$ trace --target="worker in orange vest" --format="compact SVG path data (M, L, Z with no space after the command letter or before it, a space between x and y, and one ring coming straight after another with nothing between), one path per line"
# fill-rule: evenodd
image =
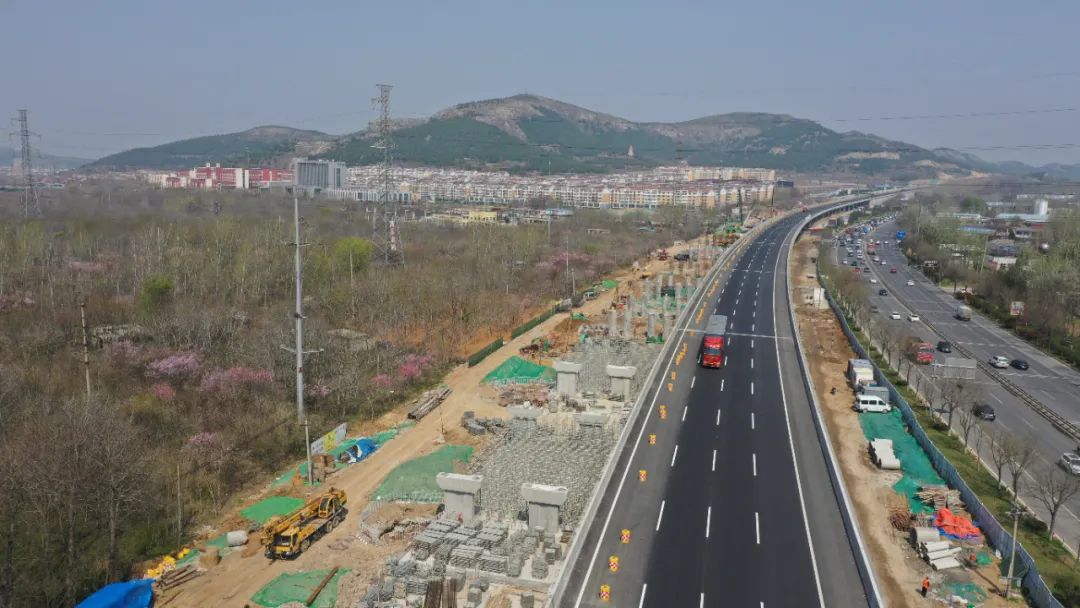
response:
M921 588L921 593L924 598L926 597L930 589L930 581L928 577L924 577L922 581Z

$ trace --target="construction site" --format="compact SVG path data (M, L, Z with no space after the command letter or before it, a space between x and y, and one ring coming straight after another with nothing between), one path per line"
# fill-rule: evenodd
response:
M661 252L588 290L579 306L547 316L477 362L457 368L439 385L370 425L350 430L344 425L326 435L309 468L305 462L288 469L217 528L205 530L198 543L148 564L144 573L160 606L347 606L351 608L541 606L559 576L607 461L677 318L723 248L700 240Z
M928 585L927 597L947 605L974 606L1004 606L1001 560L974 522L958 495L936 471L930 459L912 435L898 408L885 413L853 412L852 404L858 387L874 378L853 380L852 361L859 362L819 284L817 260L821 236L814 230L798 239L791 253L791 287L799 333L817 398L851 500L884 601L891 606L925 606L918 594L925 579Z

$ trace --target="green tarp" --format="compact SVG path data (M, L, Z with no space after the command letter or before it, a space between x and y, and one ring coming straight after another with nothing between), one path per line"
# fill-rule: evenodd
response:
M556 375L553 368L533 363L515 355L510 358L483 378L483 383L503 383L514 382L518 383L539 382L547 382L554 381Z
M932 508L918 500L915 494L922 487L932 485L943 485L947 482L936 473L930 460L914 438L906 430L900 410L895 408L887 414L875 413L859 413L859 419L865 436L869 439L892 439L894 453L900 461L903 477L893 486L894 490L906 496L911 510L916 513L932 513Z
M609 279L602 281L602 286L606 289L610 290L616 288L618 284L618 280Z
M308 572L282 573L252 596L252 601L258 605L268 608L275 608L287 603L294 602L304 603L330 570L317 570ZM309 606L313 608L334 608L337 601L339 579L350 569L339 569Z
M374 495L375 500L438 503L442 497L442 492L436 484L436 475L441 472L454 472L455 463L466 463L471 458L473 447L446 445L433 453L401 464L388 474L377 489Z
M284 496L274 496L262 500L240 511L241 515L248 519L264 525L272 516L281 516L290 514L300 508L304 503L304 499Z

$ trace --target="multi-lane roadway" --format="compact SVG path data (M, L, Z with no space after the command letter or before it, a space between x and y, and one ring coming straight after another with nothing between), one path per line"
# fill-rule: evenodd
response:
M841 508L830 484L822 449L817 438L791 335L784 264L802 214L782 220L748 243L729 269L724 270L673 337L679 342L670 361L664 362L662 382L650 394L615 475L612 491L592 528L590 541L573 567L572 586L564 606L701 607L868 606L841 517ZM710 314L728 315L727 367L715 370L698 367L696 358L702 330Z
M957 301L926 278L916 267L908 265L905 257L893 238L897 229L894 223L886 222L863 238L887 241L876 253L886 264L875 263L871 256L858 261L860 268L868 267L876 283L868 283L870 303L880 309L876 314L881 322L902 326L912 335L932 344L945 340L970 352L973 357L983 362L996 355L1027 360L1031 367L1025 371L1012 369L996 371L1034 396L1043 404L1071 420L1080 419L1080 373L1041 353L1017 337L995 326L993 322L973 312L970 322L955 319ZM1008 391L984 369L979 368L973 382L981 387L980 398L994 408L997 420L980 422L970 443L986 463L991 461L991 442L985 438L995 427L1031 442L1036 448L1036 464L1040 467L1053 467L1062 453L1074 449L1078 443L1062 432L1018 397ZM1080 496L1068 502L1057 523L1057 531L1070 545L1080 538ZM1034 467L1030 467L1022 484L1021 497L1039 513L1041 509L1031 493L1034 482ZM836 259L843 263L858 258L848 257L841 246L834 249ZM914 312L921 318L916 323L908 320L908 312ZM943 363L945 354L935 351L935 363ZM889 316L893 311L901 313L901 320L891 320ZM954 415L954 426L962 433L958 420ZM879 289L885 289L888 295L880 296ZM961 357L965 355L955 352L948 356Z

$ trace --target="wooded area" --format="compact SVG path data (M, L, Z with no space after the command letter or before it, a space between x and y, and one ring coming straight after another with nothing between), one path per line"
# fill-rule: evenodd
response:
M44 222L21 222L18 194L0 194L0 298L0 510L6 537L0 544L0 606L70 606L102 583L126 577L138 562L177 548L203 522L213 521L240 490L263 484L305 452L295 420L293 359L281 346L291 344L293 293L291 199L269 194L167 192L121 182L99 182L49 193ZM374 261L364 209L338 202L302 200L304 247L306 344L323 351L308 358L305 371L313 434L343 421L372 418L412 396L470 353L570 293L569 268L579 289L656 248L701 232L701 215L676 209L652 214L578 211L573 219L544 226L401 224L408 265L389 269ZM83 301L89 327L91 394L86 396L79 303ZM652 233L637 228L648 219L668 225ZM608 232L586 235L586 228L605 228ZM177 521L179 475L181 521Z

